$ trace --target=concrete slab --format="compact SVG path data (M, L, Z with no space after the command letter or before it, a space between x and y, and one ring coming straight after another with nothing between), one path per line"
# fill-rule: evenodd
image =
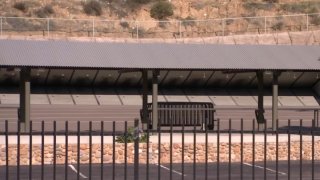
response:
M158 95L158 102L167 102L167 101L163 95ZM148 103L152 103L152 95L148 95Z
M47 94L31 94L31 99L30 97L31 104L50 104L50 102L48 98Z
M97 94L96 97L100 105L122 105L122 104L118 96L119 95L107 95Z
M271 34L267 34L263 35L259 35L258 38L258 43L261 44L272 45L276 44L276 42L273 35Z
M279 100L282 105L285 106L304 106L299 100L296 96L279 96Z
M264 104L263 102L264 106L270 106L268 107L272 106L272 96L264 96ZM258 96L253 96L253 97L257 103L258 100ZM282 106L280 102L279 101L278 99L278 106Z
M319 106L319 104L315 98L314 96L297 96L298 99L306 106Z
M123 95L119 94L119 98L120 98L124 106L125 105L142 105L142 99L141 95Z
M82 95L84 94L79 95L73 94L72 96L76 105L98 105L98 103L94 95Z
M19 99L19 94L1 94L0 97L1 104L19 104L20 100Z
M279 34L278 33L274 34L274 35L277 41L277 44L290 45L292 44L289 34L290 33L283 33Z
M62 104L73 105L74 103L70 94L48 94L48 97L52 105L53 104Z
M189 102L188 98L187 97L182 90L178 89L172 89L170 90L166 89L161 91L163 95L164 95L168 102Z
M234 35L234 40L236 44L257 44L259 43L258 38L256 35L236 35L235 37Z
M119 98L123 105L142 105L142 97L138 90L134 89L118 89L117 92Z
M292 44L297 45L306 45L311 43L312 44L310 40L312 40L313 39L312 32L290 32L289 35L291 39L292 43Z
M215 105L228 106L236 106L236 105L232 98L230 97L232 96L209 96L209 97Z
M192 102L208 102L212 103L211 99L207 96L195 95L190 95L188 96L187 96L191 103Z
M256 102L252 96L232 96L232 98L233 98L237 105L242 106L257 106L257 100Z

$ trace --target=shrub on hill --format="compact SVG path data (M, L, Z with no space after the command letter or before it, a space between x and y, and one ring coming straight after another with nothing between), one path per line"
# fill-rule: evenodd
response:
M40 18L46 18L55 13L55 12L52 6L51 5L48 5L44 6L45 7L39 9L36 11L36 15Z
M14 8L23 12L27 12L28 8L28 4L25 2L18 2L14 3L14 7L13 5Z
M150 16L153 18L160 20L162 20L168 17L173 15L173 5L171 3L164 1L160 1L156 3L152 6L150 13Z
M150 2L152 0L132 0L133 2L141 4L145 4Z
M93 1L89 1L89 2L84 4L83 7L84 12L88 15L91 15L98 16L102 15L102 9L101 5L98 1L92 0Z

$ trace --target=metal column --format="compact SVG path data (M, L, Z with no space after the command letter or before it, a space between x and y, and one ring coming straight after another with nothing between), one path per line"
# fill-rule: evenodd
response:
M21 126L20 126L22 131L26 131L29 129L30 115L30 76L31 70L28 68L21 68L20 73L20 104L18 112L18 120L20 124L21 122Z
M273 78L272 95L272 130L275 131L276 129L276 125L278 118L278 80L279 72L275 71L273 73Z
M150 124L150 119L148 119L148 109L147 105L148 101L148 72L147 70L143 70L142 73L142 74L143 92L142 90L143 94L143 96L142 109L143 107L142 114L143 112L142 116L142 120L143 124L147 124L147 129L151 123Z
M264 71L259 71L257 72L258 86L258 110L256 110L256 115L257 121L260 125L261 124L265 123L264 114L263 100L264 92L263 83L264 85L263 72Z
M152 85L152 121L153 119L152 128L153 130L157 130L158 126L158 78L159 72L158 70L154 70L153 72Z

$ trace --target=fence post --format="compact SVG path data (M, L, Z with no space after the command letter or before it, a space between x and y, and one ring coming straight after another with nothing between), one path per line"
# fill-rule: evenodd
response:
M50 34L50 20L51 19L47 18L47 34L48 38Z
M139 24L140 23L136 22L136 38L138 41L139 37Z
M181 40L182 36L181 28L182 24L182 21L179 21L179 37Z
M2 31L3 27L2 29L3 23L3 17L1 17L0 22L0 35L2 38Z
M139 180L139 120L137 119L135 119L134 124L135 133L134 138L135 136L134 145L134 180Z
M225 36L225 19L223 17L222 22L222 35Z
M306 14L306 26L308 32L309 30L309 14Z
M267 32L267 17L265 15L264 20L264 31L266 35Z
M95 21L96 20L92 19L92 36L94 39L95 35Z

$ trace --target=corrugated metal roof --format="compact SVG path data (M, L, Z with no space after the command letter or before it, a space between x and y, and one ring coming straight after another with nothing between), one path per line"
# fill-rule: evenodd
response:
M67 68L69 67L76 68L106 68L155 69L188 69L192 70L203 69L230 69L253 70L257 69L274 70L320 70L320 46L265 45L224 45L202 44L170 44L150 43L146 44L130 43L113 43L91 42L48 41L0 40L0 66L19 66Z

